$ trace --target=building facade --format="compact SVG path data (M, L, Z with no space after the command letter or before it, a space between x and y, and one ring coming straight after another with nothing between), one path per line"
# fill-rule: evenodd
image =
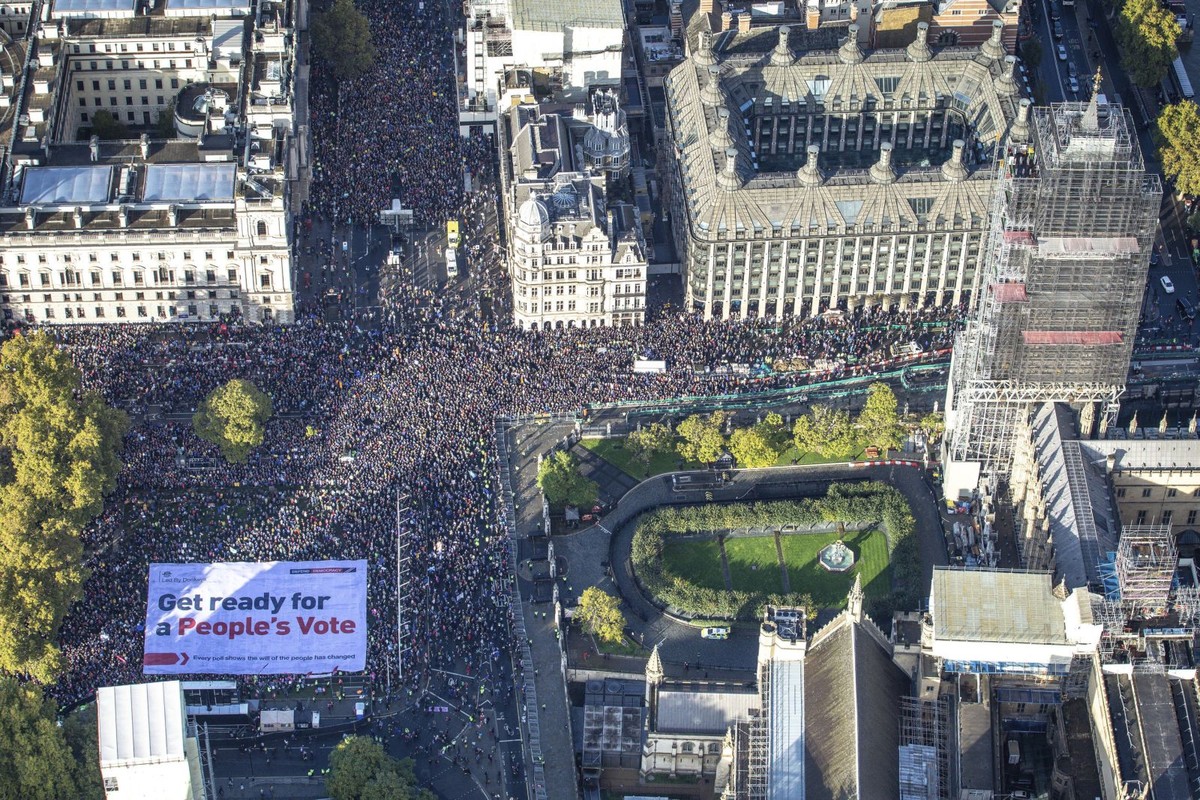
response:
M1019 87L1013 77L1014 59L1005 56L999 29L980 49L931 48L924 24L905 50L863 52L854 25L836 50L814 50L814 42L829 40L830 30L805 31L781 26L774 36L725 34L718 43L703 23L691 27L688 61L673 70L666 83L668 137L673 149L670 208L690 306L710 318L811 316L833 309L875 305L914 307L971 302L979 286L978 268L1000 145L1018 114Z
M6 324L195 321L240 318L255 321L290 321L293 316L293 275L288 166L292 140L292 4L221 4L168 0L151 10L78 0L44 21L29 51L36 68L23 95L11 95L30 123L16 134L0 190L0 309Z
M629 169L629 139L623 114L613 95L601 89L590 114L579 106L569 115L534 106L517 106L507 115L501 133L507 148L501 167L505 216L509 244L508 265L512 282L514 325L529 330L637 325L644 321L647 269L646 243L635 205L607 201L609 182L623 180Z

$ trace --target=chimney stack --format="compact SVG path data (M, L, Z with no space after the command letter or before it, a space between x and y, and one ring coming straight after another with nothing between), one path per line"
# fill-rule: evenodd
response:
M968 172L964 160L965 141L961 139L954 139L952 146L952 155L942 166L942 177L949 181L958 182L966 179Z
M843 64L856 64L861 63L864 57L858 43L859 26L856 24L850 24L847 28L847 38L840 48L838 55Z
M798 178L801 185L807 187L812 187L820 185L823 179L819 167L819 160L820 146L813 144L806 147L807 158L805 163L798 172Z
M793 63L793 57L790 49L789 40L790 28L786 25L781 25L778 30L778 40L770 58L770 64L774 66L786 67Z
M1001 73L996 79L994 83L997 92L1003 95L1010 96L1020 92L1020 88L1016 76L1017 60L1015 56L1008 55L1004 57L1003 65Z
M121 228L128 228L129 224L129 206L123 205L118 208L119 223Z
M1023 98L1018 102L1017 116L1010 128L1010 138L1017 141L1028 141L1031 133L1029 119L1031 105L1031 101L1027 98Z
M168 205L168 222L170 227L177 227L178 223L178 206L174 204Z
M711 32L707 31L701 31L698 36L698 42L696 51L692 54L692 58L695 63L701 66L708 66L717 63L717 58L712 46L713 44L713 36Z
M25 218L27 229L32 230L36 227L36 210L31 206L25 208Z
M738 152L736 148L730 147L725 150L725 157L726 159L724 167L717 177L717 184L723 189L727 191L733 191L742 187L742 179L737 169L737 160Z
M75 207L73 214L73 220L76 229L82 229L84 222L83 212L81 207Z
M896 176L890 162L892 157L893 145L890 141L885 141L880 143L880 157L878 162L870 168L870 176L876 183L885 184L895 182Z
M982 55L995 61L1002 59L1007 53L1003 40L1004 22L998 19L993 21L991 36L981 46L980 50Z
M906 54L909 59L916 62L927 62L933 58L933 54L928 44L928 33L929 25L925 22L919 22L917 26L916 35L914 39L906 49Z

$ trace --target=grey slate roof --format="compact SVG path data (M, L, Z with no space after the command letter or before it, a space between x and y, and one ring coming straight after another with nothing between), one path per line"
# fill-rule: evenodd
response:
M566 27L623 28L624 22L621 0L552 0L511 0L511 11L514 29L554 32L560 32Z
M899 701L909 691L909 680L895 664L883 646L862 625L853 623L844 615L815 637L805 659L805 722L807 747L805 800L880 800L899 797Z

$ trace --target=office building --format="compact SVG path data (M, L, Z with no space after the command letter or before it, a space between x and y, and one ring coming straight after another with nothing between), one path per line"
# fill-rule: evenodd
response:
M981 250L999 159L1011 124L1024 113L1013 58L1005 55L999 24L980 48L933 48L925 24L905 49L863 51L856 26L807 30L787 26L712 34L710 15L697 12L688 26L688 60L673 70L666 82L672 224L683 266L687 304L709 318L814 316L828 310L880 305L904 308L972 302L980 284Z
M9 89L10 104L20 109L0 183L0 308L7 324L197 321L238 318L254 321L291 321L293 314L290 189L300 165L293 133L294 3L186 0L112 2L69 0L49 9L35 37L25 42L31 79Z

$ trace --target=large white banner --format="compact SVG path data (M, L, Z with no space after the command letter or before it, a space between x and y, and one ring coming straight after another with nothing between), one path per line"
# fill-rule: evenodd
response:
M349 561L150 564L143 672L147 674L316 674L364 670L367 639L367 573L365 560Z

